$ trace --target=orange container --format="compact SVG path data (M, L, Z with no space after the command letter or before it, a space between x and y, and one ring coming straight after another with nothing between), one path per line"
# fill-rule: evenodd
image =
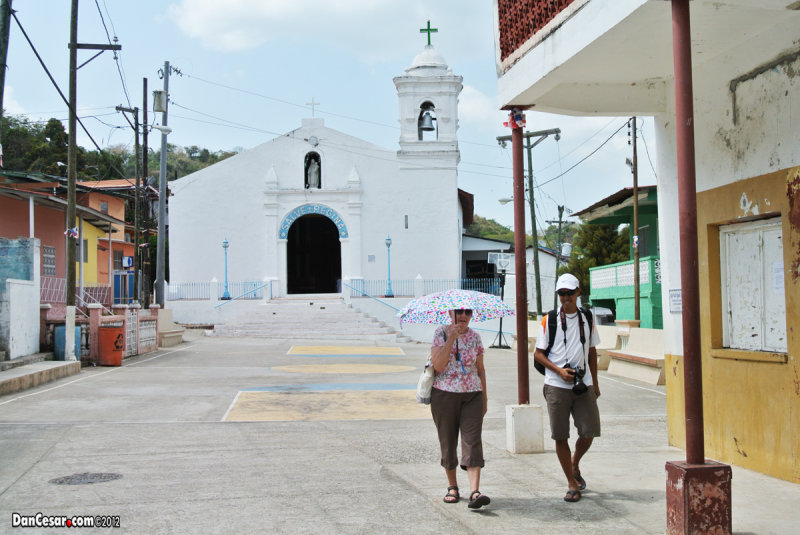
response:
M124 338L123 327L99 327L99 347L98 356L100 365L109 366L120 366L122 362L124 346Z

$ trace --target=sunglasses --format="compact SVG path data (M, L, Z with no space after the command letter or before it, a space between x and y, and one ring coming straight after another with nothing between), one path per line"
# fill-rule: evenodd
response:
M576 292L578 290L558 290L557 293L558 295L563 297L566 296L573 296Z
M455 316L462 315L472 316L472 310L470 309L459 309L455 310Z

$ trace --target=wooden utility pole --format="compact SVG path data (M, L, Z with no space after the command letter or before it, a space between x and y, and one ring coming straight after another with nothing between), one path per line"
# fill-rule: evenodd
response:
M140 148L139 143L139 129L138 108L128 108L117 105L116 110L133 114L135 123L131 124L127 117L125 117L134 130L135 134L135 155L134 159L135 165L135 180L134 203L134 254L133 258L134 276L134 285L133 298L134 302L139 302L139 238L140 228L139 197L140 181L139 152Z
M12 6L12 0L0 0L0 122L3 116L4 92L5 74L7 66L7 54L9 41L10 21ZM0 127L0 161L2 154L2 130Z
M635 116L631 118L632 128L632 149L633 199L633 255L634 259L633 263L634 267L634 320L640 321L640 274L639 265L640 255L638 230L639 232L638 207L638 173L636 136L637 138L636 120Z
M558 219L557 221L558 225L557 242L556 261L555 276L558 277L558 271L560 263L562 242L561 243L562 229L562 218L565 206L559 204L558 209ZM554 293L553 309L558 309L558 298L556 293ZM547 223L551 224L557 222L555 221L548 220Z
M70 26L69 59L69 84L68 147L67 175L68 179L68 203L66 217L66 226L68 230L75 226L76 212L76 204L77 154L76 137L77 117L76 113L77 85L77 42L78 20L78 0L72 0ZM76 281L75 250L76 242L71 232L67 232L66 263L66 307L75 306L75 289ZM71 332L68 324L67 333Z
M536 293L536 305L537 317L542 317L541 285L538 252L538 233L536 223L535 206L532 167L532 149L553 133L558 140L560 133L560 129L556 128L540 131L522 133L522 137L526 140L526 147L528 159L528 189L529 195L528 199L532 228L534 272ZM501 136L496 138L502 147L508 141L513 141L512 136ZM531 143L532 136L538 138L535 142ZM524 246L521 251L524 258L525 253ZM515 246L515 255L518 254L516 244Z

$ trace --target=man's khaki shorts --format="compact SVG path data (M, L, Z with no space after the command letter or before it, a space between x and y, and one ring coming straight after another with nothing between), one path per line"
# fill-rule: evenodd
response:
M569 418L571 413L579 437L588 438L595 438L600 436L601 429L596 395L593 386L590 386L588 391L579 395L573 393L571 389L565 389L544 384L543 394L547 404L551 430L551 438L555 440L565 440L569 438L570 434Z

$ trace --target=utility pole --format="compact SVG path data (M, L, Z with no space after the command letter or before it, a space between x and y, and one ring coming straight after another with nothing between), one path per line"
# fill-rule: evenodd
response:
M147 180L149 176L148 165L148 108L148 80L145 76L143 79L143 105L142 109L143 113L142 126L142 175L145 186L145 204L148 210L148 215L150 212L150 197L147 185ZM144 289L143 304L145 308L149 308L150 301L149 250L149 232L146 232L148 243L144 250L147 259L146 263L142 261L142 250L139 255L141 265L136 267L141 269L142 288ZM140 212L143 207L140 206Z
M640 281L639 262L640 258L638 229L639 231L638 212L638 172L636 139L637 135L636 122L636 116L631 117L632 135L628 142L632 145L632 162L631 169L633 177L633 237L634 291L634 320L640 321Z
M562 232L562 217L565 207L562 205L558 205L558 217L559 217L557 221L551 220L545 221L550 224L558 223L557 243L556 260L555 276L558 277L558 271L560 263L562 242L561 240ZM554 293L554 301L553 308L556 309L558 305L557 294Z
M156 301L163 309L165 305L165 238L166 228L165 224L166 216L167 188L166 162L167 142L167 131L161 130L161 139L160 167L159 184L159 207L156 266ZM163 73L164 79L164 96L161 127L166 129L168 122L168 111L170 64L165 60Z
M134 216L134 255L133 259L134 271L134 292L133 296L134 302L139 302L139 234L140 230L139 207L140 172L139 163L139 129L138 108L129 108L117 106L115 110L134 114L134 124L131 124L127 117L125 117L134 130L135 134L135 169Z
M84 49L101 50L99 54L106 50L121 50L121 45L105 45L81 44L77 43L78 23L78 0L72 0L71 7L69 52L69 108L68 131L68 192L66 216L67 237L66 244L66 294L65 298L66 312L65 325L66 329L65 338L65 360L75 360L74 345L76 268L75 263L76 243L73 233L68 231L75 225L76 213L77 148L76 143L77 113L76 109L77 91L77 49Z
M5 74L7 66L7 54L9 41L10 21L12 6L12 0L0 0L0 121L2 120L3 114L4 94ZM2 129L0 126L0 161L2 156Z
M528 161L528 189L529 195L528 199L532 229L534 270L536 294L536 304L537 318L542 316L541 284L540 275L538 251L538 233L536 223L534 191L533 184L532 161L532 149L540 143L550 135L555 135L556 140L560 140L560 128L551 129L533 132L526 132L521 135L526 141L526 145ZM500 136L495 139L504 147L506 142L511 140L513 136ZM534 142L530 142L533 137L539 138ZM524 255L524 248L521 253Z

